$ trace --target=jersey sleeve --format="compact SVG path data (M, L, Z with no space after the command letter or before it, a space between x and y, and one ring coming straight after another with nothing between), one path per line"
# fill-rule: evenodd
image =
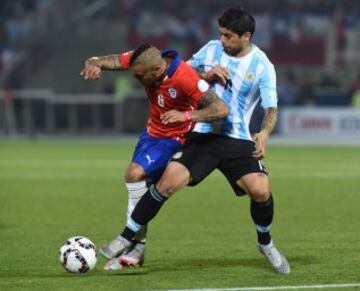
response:
M277 103L278 99L277 100L276 79L276 75L274 67L270 62L269 64L267 64L260 77L259 88L260 90L261 104L263 108L277 107Z
M210 41L191 57L187 62L189 65L198 71L202 72L205 71L205 66L204 68L205 63L206 55L207 57L209 47L211 46L213 42L211 41Z
M187 66L187 67L184 73L184 76L181 81L182 83L182 87L183 91L191 100L194 105L197 105L199 101L205 94L205 92L209 90L209 85L205 80L201 79L196 71L192 68L186 64L183 65Z
M123 53L119 55L119 61L120 63L123 68L123 69L127 70L129 67L130 63L130 59L132 55L133 51L129 51L124 53Z

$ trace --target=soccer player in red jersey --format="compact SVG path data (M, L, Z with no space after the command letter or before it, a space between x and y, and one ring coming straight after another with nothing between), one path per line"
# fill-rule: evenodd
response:
M209 88L208 83L200 78L197 72L182 60L176 51L159 51L156 47L146 44L132 51L117 55L94 57L87 60L81 74L85 79L98 80L103 70L129 70L138 81L143 84L148 97L150 113L146 129L141 135L125 174L125 180L128 193L128 224L133 222L129 219L132 212L138 202L147 190L148 183L152 184L157 182L171 157L180 149L185 140L187 134L197 121L207 121L226 117L228 113L228 107ZM141 265L144 259L145 247L146 225L135 237L130 247L125 252L116 253L116 239L99 250L106 258L110 259L122 256L122 261L126 260L131 265ZM112 260L110 264L117 263L116 268L121 268L120 261ZM114 268L110 265L105 268Z

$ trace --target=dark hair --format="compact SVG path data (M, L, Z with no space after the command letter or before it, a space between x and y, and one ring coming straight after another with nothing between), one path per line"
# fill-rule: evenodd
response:
M252 36L253 35L255 31L255 20L253 16L248 12L240 7L234 7L225 11L218 19L218 23L220 27L223 27L228 29L236 33L240 36L241 36L246 32L250 32Z
M153 46L149 44L143 44L141 45L133 51L132 55L130 59L130 66L134 64L134 63L141 54Z

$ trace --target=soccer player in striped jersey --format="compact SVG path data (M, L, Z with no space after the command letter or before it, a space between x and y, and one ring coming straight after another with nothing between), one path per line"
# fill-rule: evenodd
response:
M160 52L156 47L146 44L139 47L134 51L128 52L118 55L92 57L85 62L85 67L80 74L86 79L99 80L102 70L130 70L134 77L144 85L149 102L150 115L146 129L141 135L125 174L125 180L128 193L128 219L138 201L147 190L147 183L156 183L163 172L168 162L175 152L180 150L188 132L192 129L196 121L203 121L226 117L228 111L227 107L209 87L208 83L202 79L194 69L183 61L176 51L166 51ZM144 259L146 226L134 238L131 246L126 251L126 259L135 265L141 265ZM100 252L108 259L121 255L125 255L123 251L113 253L111 248L101 248ZM121 263L116 266L121 269Z
M250 199L251 216L254 222L257 232L258 248L265 256L277 273L290 273L290 266L285 258L275 246L270 234L270 230L274 213L274 204L266 169L261 160L265 157L267 141L276 124L278 111L277 106L276 77L274 67L265 54L255 45L251 42L255 29L255 21L252 15L240 8L230 8L221 15L218 20L221 39L211 41L202 48L187 62L196 69L204 79L213 83L212 89L229 106L229 113L226 119L214 121L198 122L181 151L175 155L158 182L149 188L148 192L143 196L135 208L125 228L117 240L117 248L124 248L142 226L150 221L169 197L186 185L195 185L201 181L215 169L219 169L231 185L235 193L239 196L247 194ZM252 137L249 130L250 119L256 105L260 100L265 114L260 132Z

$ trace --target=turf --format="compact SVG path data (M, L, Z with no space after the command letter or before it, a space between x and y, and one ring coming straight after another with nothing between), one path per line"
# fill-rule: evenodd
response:
M220 173L215 172L204 182L195 188L184 189L169 200L150 226L148 246L145 267L119 272L103 272L104 259L99 258L96 268L88 274L78 275L67 273L58 262L58 250L63 240L74 235L84 235L93 240L98 246L112 238L121 230L125 220L126 196L123 184L123 174L132 152L133 143L113 142L10 142L2 141L0 145L0 290L140 290L292 285L360 282L360 253L359 245L360 215L359 202L360 156L358 147L300 147L270 146L266 162L270 175L277 209L272 231L276 244L287 256L293 271L289 276L275 275L255 246L255 233L249 214L249 203L247 198L238 198L233 195L230 188Z

